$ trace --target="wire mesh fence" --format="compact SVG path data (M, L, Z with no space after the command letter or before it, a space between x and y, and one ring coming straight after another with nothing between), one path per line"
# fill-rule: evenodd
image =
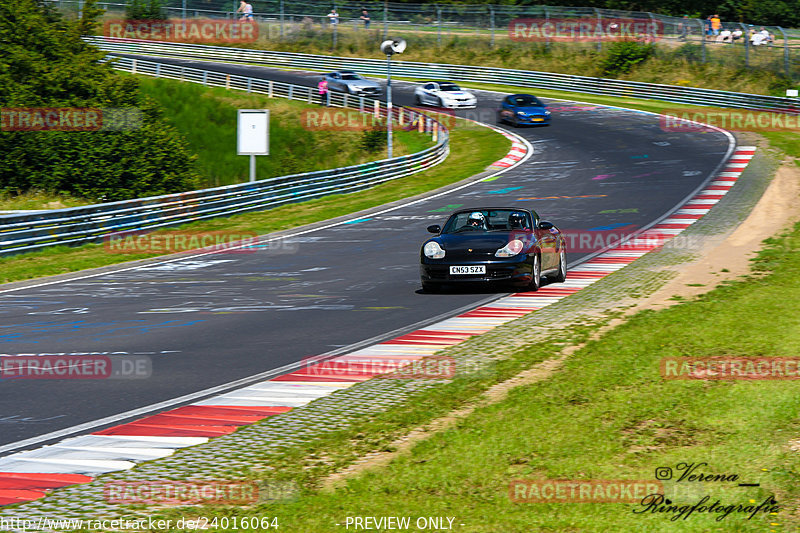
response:
M292 0L250 0L261 40L267 42L314 36L330 45L332 52L344 48L355 41L366 39L378 41L387 37L406 37L411 35L423 45L442 46L456 39L478 46L496 47L522 43L540 42L547 46L557 43L601 51L612 42L622 39L630 39L655 43L657 47L693 62L765 69L793 79L800 79L800 30L771 26L755 26L740 22L665 16L652 13L581 7L547 6L538 5L510 6L479 4L423 4L364 1ZM167 0L162 11L167 18L218 18L237 19L241 17L240 0ZM99 3L110 15L119 17L133 0ZM65 10L80 10L82 0L49 0L54 5Z

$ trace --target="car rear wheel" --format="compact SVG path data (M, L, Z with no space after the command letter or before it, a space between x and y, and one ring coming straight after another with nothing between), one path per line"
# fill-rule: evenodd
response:
M559 253L559 263L557 272L554 276L550 278L553 282L563 283L566 279L567 275L567 271L566 254L563 247Z
M541 265L540 258L539 254L535 254L533 262L531 280L528 287L528 290L533 292L538 291L541 286Z

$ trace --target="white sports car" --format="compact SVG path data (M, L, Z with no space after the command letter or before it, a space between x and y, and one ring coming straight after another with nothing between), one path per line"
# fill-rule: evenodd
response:
M430 81L418 86L415 90L415 100L418 105L430 105L445 108L461 109L464 108L475 108L477 105L477 99L472 93L462 90L455 84L451 82L437 81Z

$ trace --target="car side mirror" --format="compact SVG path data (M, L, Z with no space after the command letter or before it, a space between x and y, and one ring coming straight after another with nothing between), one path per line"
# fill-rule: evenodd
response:
M430 233L438 234L441 230L441 227L438 225L431 225L427 227L427 231Z
M544 230L549 230L555 227L551 222L545 221L540 221L538 228Z

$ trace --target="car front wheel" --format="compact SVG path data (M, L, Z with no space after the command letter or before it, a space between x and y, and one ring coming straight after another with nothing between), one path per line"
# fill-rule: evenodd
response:
M567 269L566 254L563 247L559 253L559 260L558 269L555 275L550 278L553 282L563 283L566 279L567 275Z
M528 287L528 290L533 292L538 291L541 286L541 266L540 257L538 253L536 255L535 253L532 267L531 280Z

